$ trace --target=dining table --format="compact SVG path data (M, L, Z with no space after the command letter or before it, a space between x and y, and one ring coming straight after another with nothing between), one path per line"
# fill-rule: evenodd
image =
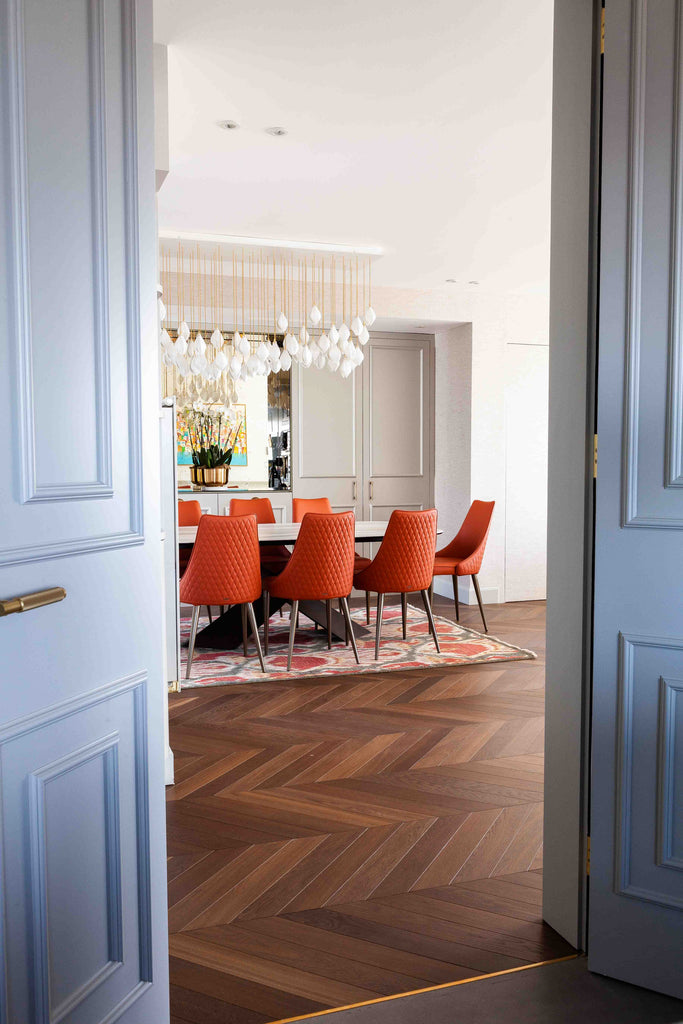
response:
M231 607L215 618L197 634L195 647L209 649L234 649L242 643L242 621L239 607ZM265 547L272 545L295 545L302 523L280 523L258 524L259 545ZM357 520L355 522L355 543L382 542L389 522L380 520ZM325 601L300 601L299 614L305 616L323 628L327 626L327 610ZM337 639L346 640L346 629L343 615L333 607L331 618L332 633ZM196 538L198 526L178 527L178 542L181 547L192 547ZM353 621L353 630L357 639L366 638L370 632L363 624ZM263 624L263 602L257 602L254 607L257 623ZM279 609L286 601L271 599L271 615ZM441 534L442 530L438 529L436 534Z

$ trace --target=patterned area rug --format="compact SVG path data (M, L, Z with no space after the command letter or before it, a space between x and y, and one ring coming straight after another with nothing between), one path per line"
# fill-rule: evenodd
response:
M385 606L379 660L374 660L375 613L371 614L371 635L358 642L360 665L356 664L351 646L336 640L328 651L325 630L316 631L312 622L302 615L296 635L290 677L322 676L408 670L413 669L534 659L535 653L457 624L439 616L434 616L441 650L438 655L428 629L427 618L423 611L408 604L407 641L402 639L401 610L399 605ZM187 648L182 649L182 688L201 687L281 679L286 673L289 632L289 616L286 608L284 617L272 616L270 627L270 651L266 661L266 675L261 671L253 639L249 642L249 657L243 658L241 646L232 651L196 650L190 680L184 679ZM190 618L182 618L181 635L185 641L189 635ZM353 609L352 618L365 625L365 609ZM209 623L207 619L200 619L200 628Z

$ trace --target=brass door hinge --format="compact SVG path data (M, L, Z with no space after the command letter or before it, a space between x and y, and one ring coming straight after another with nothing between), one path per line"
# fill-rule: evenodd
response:
M168 694L181 693L181 684L179 680L173 680L168 682Z
M587 836L586 841L586 875L589 876L590 874L590 858L591 844L591 840L590 836Z
M596 433L594 434L593 455L593 478L596 479L597 477L598 453L598 434Z

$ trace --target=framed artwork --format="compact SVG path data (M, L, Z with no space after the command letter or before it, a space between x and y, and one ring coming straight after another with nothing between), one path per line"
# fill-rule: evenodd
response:
M246 404L238 404L233 406L240 424L240 429L234 444L231 466L239 466L243 467L248 465L247 454L247 435ZM187 419L183 411L178 411L176 419L177 441L177 465L182 466L192 466L192 452Z

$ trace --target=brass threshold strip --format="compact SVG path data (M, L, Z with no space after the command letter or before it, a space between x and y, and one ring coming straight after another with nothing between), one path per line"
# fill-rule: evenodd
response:
M577 952L566 956L472 977L444 983L437 985L360 1002L339 1007L330 1008L303 1015L282 1019L272 1022L272 1024L291 1024L353 1009L399 999L407 998L412 996L454 987L491 978L519 972L539 967L567 961L579 958L581 954Z

